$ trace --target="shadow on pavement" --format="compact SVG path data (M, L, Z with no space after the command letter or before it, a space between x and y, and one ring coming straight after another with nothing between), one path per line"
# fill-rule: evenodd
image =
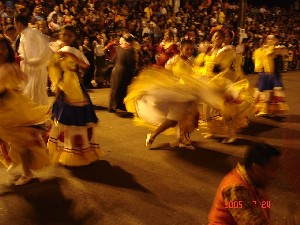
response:
M292 123L300 123L300 115L288 115L285 122Z
M281 183L285 185L284 188L291 191L296 193L300 196L300 176L299 163L300 153L299 149L295 146L291 147L293 148L289 148L287 147L281 148L282 153L281 166L281 173L279 178L283 180L282 181ZM300 203L300 199L298 199L298 203Z
M92 216L88 212L82 219L75 220L70 213L72 209L73 205L73 201L65 198L61 190L64 179L60 178L54 178L41 182L33 182L29 184L21 186L11 186L6 188L8 189L0 194L1 198L3 198L17 195L25 199L34 209L34 213L31 217L32 224L42 224L47 225L62 224L75 225L84 224L84 222ZM22 206L18 205L8 205L7 211L8 210L22 209ZM21 218L23 212L17 212L21 214ZM10 224L14 224L12 220ZM28 218L28 215L25 216Z
M254 121L250 121L249 126L241 130L240 134L249 135L258 134L266 132L271 130L274 129L278 128L278 126L270 125L271 124L266 124Z
M94 110L100 110L107 111L108 109L108 107L106 107L98 105L93 105Z
M251 140L239 138L237 138L233 143L229 143L225 145L240 146L248 146L257 142ZM221 140L223 140L222 138Z
M150 191L145 188L136 181L133 175L124 170L118 166L112 166L108 161L102 160L93 163L89 165L81 167L65 167L70 171L72 175L83 180L85 180L93 182L97 182L107 184L113 186L124 188L131 189L143 192L150 193Z
M114 113L119 117L124 118L133 118L134 116L132 113L124 111L120 111L119 113L118 111Z
M193 142L192 145L197 149L191 150L181 147L172 147L168 144L162 144L156 147L151 149L151 151L170 151L175 152L176 162L178 159L187 161L192 164L199 166L204 167L211 170L222 172L231 170L236 164L239 158L233 156L229 154L222 153L217 151L201 147L201 143Z
M179 151L176 152L177 157L188 162L193 164L199 166L206 168L210 170L219 172L223 173L227 171L229 171L235 166L239 159L238 157L234 157L228 154L223 153L209 149L199 147L199 145L195 144L193 145L196 146L196 150L189 150L183 149Z
M286 122L284 121L288 118L287 117L282 115L283 116L275 115L277 116L272 116L266 115L261 117L264 118L278 122Z
M161 144L156 145L156 144L153 145L157 147L153 147L149 150L154 151L177 151L181 149L182 148L176 147L171 147L169 143L163 143ZM147 147L144 148L147 149Z

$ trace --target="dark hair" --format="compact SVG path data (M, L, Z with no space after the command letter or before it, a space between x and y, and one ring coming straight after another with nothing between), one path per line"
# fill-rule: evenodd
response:
M268 144L264 143L254 143L250 145L247 150L244 157L244 165L246 169L248 169L252 167L253 163L263 166L267 164L270 161L271 157L279 156L281 155L281 151L277 148Z
M236 35L235 34L232 30L227 30L227 32L231 39L232 38Z
M15 62L15 54L10 42L7 38L3 37L0 38L0 43L4 43L6 46L8 50L8 55L6 61L6 63L11 63Z
M183 39L180 43L180 48L182 48L184 46L189 44L194 45L194 42L192 40L188 39Z
M15 17L15 21L18 22L22 23L24 26L28 26L29 21L29 17L27 15L23 14L17 14Z
M72 32L76 37L77 33L76 28L74 26L70 25L66 25L62 27L61 30L61 31L66 30ZM76 42L76 38L73 43L72 42L71 47L79 48L78 47L78 43Z
M214 28L210 31L209 38L209 39L213 39L211 38L215 35L213 34L219 33L219 35L221 35L224 39L225 37L225 33L224 28L222 29L223 28L219 29Z
M217 33L223 37L225 37L225 32L221 29L214 31L212 35L212 36L216 33Z
M130 34L131 35L126 36L128 35L123 36L123 38L124 38L126 42L130 43L134 42L134 37Z
M76 35L77 35L76 28L74 26L70 25L67 25L63 26L61 30L66 30L70 31Z

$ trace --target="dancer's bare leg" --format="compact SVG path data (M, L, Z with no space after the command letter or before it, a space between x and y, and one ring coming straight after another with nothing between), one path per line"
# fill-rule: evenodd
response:
M228 128L227 135L228 137L223 140L222 143L231 143L235 141L236 139L237 131L234 126L234 118L230 120L230 122L229 120L227 124Z
M159 134L163 132L169 128L174 127L176 126L178 122L177 121L166 119L168 120L166 120L152 133L147 135L146 144L146 146L150 149L151 149L151 145L155 139Z
M20 155L22 163L22 170L23 174L22 174L21 178L16 181L15 185L23 185L27 183L32 179L33 175L30 169L31 159L31 152L28 150L25 151L20 154Z

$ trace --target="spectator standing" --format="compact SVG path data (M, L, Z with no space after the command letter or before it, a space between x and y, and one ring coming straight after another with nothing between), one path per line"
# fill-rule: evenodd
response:
M52 36L57 36L61 28L61 26L58 21L58 15L59 14L55 13L51 16L51 20L49 21L48 22L48 27Z
M96 70L94 78L98 78L96 80L102 83L101 87L102 86L107 86L109 83L107 79L104 79L107 77L104 77L104 70L106 58L105 51L105 42L106 42L101 32L99 35L98 33L96 39L93 43L95 58Z
M151 3L147 5L144 9L144 13L145 13L148 20L150 20L151 16L153 15L152 6L153 3Z
M83 41L82 46L80 46L80 49L88 60L89 62L89 67L85 72L83 78L84 84L86 88L92 88L92 86L91 82L94 76L95 67L94 56L94 49L90 42L90 41L89 37L85 37Z

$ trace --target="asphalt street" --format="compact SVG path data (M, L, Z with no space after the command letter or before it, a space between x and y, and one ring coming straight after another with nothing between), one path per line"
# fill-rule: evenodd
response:
M249 127L243 130L239 135L239 139L233 144L222 144L220 139L204 139L199 131L194 132L192 136L193 143L197 148L193 151L180 148L171 148L168 143L174 140L175 136L165 135L158 136L153 145L154 150L146 150L144 146L145 138L150 129L146 127L136 125L130 117L123 113L115 114L107 112L109 89L95 89L90 91L91 98L97 109L97 114L100 120L97 131L101 145L105 152L103 160L84 167L76 168L68 168L60 166L52 166L36 173L37 179L24 186L14 186L13 182L20 173L18 168L10 173L6 172L4 168L0 167L0 225L131 225L201 225L207 224L207 216L212 203L217 186L224 175L233 168L242 157L248 144L252 142L263 141L280 147L283 153L281 170L277 180L270 186L272 224L285 225L294 220L294 225L300 225L300 124L300 71L283 73L283 80L285 87L287 101L291 109L287 116L270 118L260 117L250 118ZM257 79L257 75L248 76L253 87ZM50 97L49 102L54 99Z

